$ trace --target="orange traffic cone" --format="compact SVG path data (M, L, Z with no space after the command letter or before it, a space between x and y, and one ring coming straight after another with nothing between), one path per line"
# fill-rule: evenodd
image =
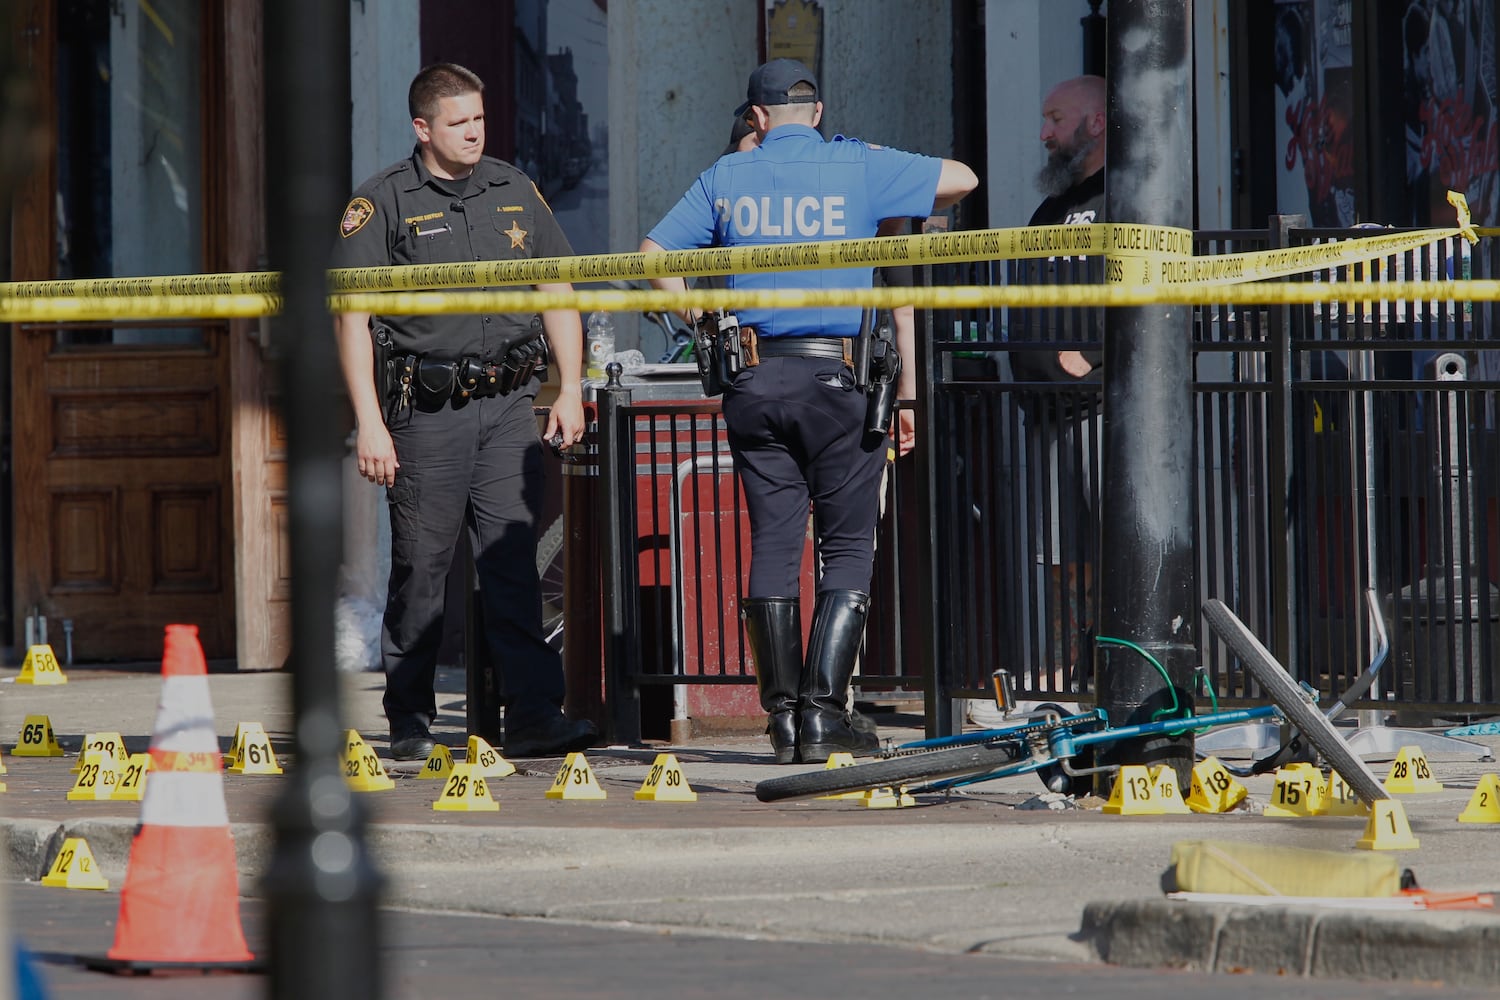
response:
M151 780L146 784L139 823L130 853L114 943L107 958L133 968L247 968L255 961L245 942L239 915L236 861L224 795L219 748L215 732L204 657L194 625L166 626L162 689L151 747Z

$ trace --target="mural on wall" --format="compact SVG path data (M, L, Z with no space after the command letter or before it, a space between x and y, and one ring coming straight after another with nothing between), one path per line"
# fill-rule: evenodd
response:
M1277 0L1274 25L1274 62L1277 93L1275 114L1278 157L1277 211L1306 214L1314 226L1341 227L1355 224L1354 153L1351 23L1351 0Z
M1451 210L1444 199L1448 190L1464 192L1477 225L1494 225L1500 218L1500 140L1496 126L1496 69L1495 6L1492 0L1408 0L1401 22L1406 103L1405 109L1406 173L1413 200L1413 225L1451 222Z

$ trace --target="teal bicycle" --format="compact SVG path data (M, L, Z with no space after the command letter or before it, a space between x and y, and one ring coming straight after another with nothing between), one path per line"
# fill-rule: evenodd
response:
M1334 730L1331 718L1366 691L1386 657L1384 647L1356 684L1327 715L1317 708L1312 690L1301 687L1243 623L1219 600L1208 600L1202 610L1211 627L1250 672L1271 704L1163 719L1135 725L1112 727L1105 712L1099 709L1072 715L1057 715L956 736L909 742L885 751L876 759L845 767L781 776L758 783L756 797L763 802L901 786L913 793L941 791L1026 773L1061 773L1071 779L1115 769L1083 765L1087 751L1119 741L1154 736L1175 736L1195 731L1276 718L1289 722L1366 804L1389 797L1379 780ZM996 700L1006 710L1013 704L1006 672L996 671ZM1286 747L1266 761L1290 754Z

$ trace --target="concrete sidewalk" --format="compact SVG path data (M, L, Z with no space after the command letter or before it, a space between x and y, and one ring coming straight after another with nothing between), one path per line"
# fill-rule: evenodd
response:
M921 798L915 808L876 811L851 802L757 803L754 783L777 773L764 737L710 739L673 747L598 748L587 755L609 797L601 803L546 800L559 760L514 761L518 774L493 782L499 813L433 812L439 783L414 778L421 765L388 763L397 787L359 796L370 812L369 844L389 880L385 903L416 908L795 940L879 941L920 948L1200 969L1278 971L1299 975L1436 980L1491 987L1500 977L1500 919L1493 911L1414 913L1175 903L1163 899L1159 884L1173 842L1200 837L1352 852L1363 818L1269 819L1257 814L1273 790L1270 777L1250 779L1251 807L1223 816L1111 817L1090 809L1049 810L1034 776L988 783L963 796ZM0 797L13 876L39 879L64 835L84 835L115 889L123 877L138 804L67 801L77 747L89 731L120 731L132 751L148 747L161 683L154 670L72 669L66 687L11 686L14 669L0 674L0 740L6 747L8 793ZM1422 847L1399 856L1426 889L1500 890L1500 826L1456 823L1479 778L1497 765L1453 758L1431 761L1445 791L1401 798ZM215 674L210 680L221 744L226 750L238 722L260 722L285 762L290 745L289 678L281 674ZM253 896L274 847L265 816L285 780L274 776L224 776L245 893ZM379 674L344 675L344 717L383 754L386 743ZM660 749L675 751L699 799L691 804L637 802L632 798ZM15 758L8 753L27 714L47 714L69 756L59 759ZM444 670L439 679L439 738L460 753L464 743L462 674ZM876 717L896 740L917 737L914 717Z

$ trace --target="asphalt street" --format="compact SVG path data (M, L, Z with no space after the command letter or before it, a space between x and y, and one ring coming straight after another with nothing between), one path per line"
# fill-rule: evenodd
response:
M388 1000L504 996L553 998L654 997L764 1000L768 997L837 996L898 1000L918 997L1013 998L1159 998L1165 991L1181 998L1260 999L1272 988L1280 997L1361 1000L1483 997L1493 992L1458 989L1439 983L1385 983L1350 980L1289 981L1284 977L1131 970L1084 963L1020 961L982 953L946 953L896 944L815 943L661 930L640 931L548 920L528 920L389 908L382 913L381 980ZM22 922L41 975L53 997L95 997L113 1000L174 1000L212 995L218 1000L246 1000L266 996L268 977L254 974L119 976L85 970L78 957L102 954L111 945L117 894L56 890L29 884L7 886L12 910ZM247 939L260 956L265 907L249 900L242 906Z

